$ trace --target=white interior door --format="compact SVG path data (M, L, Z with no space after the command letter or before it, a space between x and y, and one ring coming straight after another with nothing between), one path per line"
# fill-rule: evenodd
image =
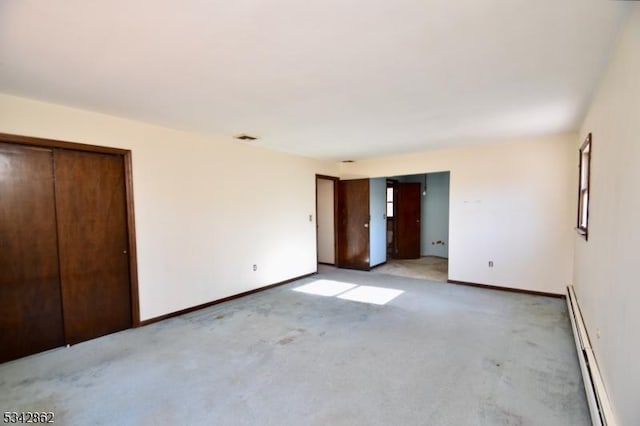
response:
M334 181L329 179L317 178L317 239L318 263L335 264L335 247L334 204Z

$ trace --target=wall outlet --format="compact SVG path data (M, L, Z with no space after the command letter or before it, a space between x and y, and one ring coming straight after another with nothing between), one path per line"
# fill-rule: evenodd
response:
M494 264L494 263L493 261L489 261L488 264L489 268L493 268Z
M311 214L307 217L309 217L309 222L312 222L313 220L313 215Z
M254 272L257 271L257 265L255 264L253 264L252 268Z

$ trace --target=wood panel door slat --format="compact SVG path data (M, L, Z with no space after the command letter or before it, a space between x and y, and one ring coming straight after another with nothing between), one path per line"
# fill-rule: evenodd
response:
M64 344L59 275L52 153L50 149L36 148L0 143L0 362L6 361L59 346Z
M68 343L75 343L132 327L131 309L126 204L123 156L117 155L57 149L53 151L56 182L56 204L58 215L58 226L62 299L66 339Z

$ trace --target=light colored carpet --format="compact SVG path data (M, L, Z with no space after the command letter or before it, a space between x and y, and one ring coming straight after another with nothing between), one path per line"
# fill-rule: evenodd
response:
M425 256L418 259L389 259L386 264L374 268L370 272L387 274L405 277L423 279L442 282L446 282L448 278L448 259L432 256Z
M270 290L137 329L128 330L66 348L57 349L0 365L0 411L54 411L56 425L333 425L518 425L565 426L590 424L566 306L564 300L452 285L372 273L326 268L326 272ZM354 300L384 301L393 297L384 305Z

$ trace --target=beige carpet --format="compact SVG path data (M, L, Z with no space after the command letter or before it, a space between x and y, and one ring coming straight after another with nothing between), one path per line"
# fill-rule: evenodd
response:
M426 256L418 259L410 259L406 260L396 259L389 259L387 263L371 270L372 273L377 273L393 275L411 278L417 278L437 281L446 282L448 277L448 259L431 256Z

